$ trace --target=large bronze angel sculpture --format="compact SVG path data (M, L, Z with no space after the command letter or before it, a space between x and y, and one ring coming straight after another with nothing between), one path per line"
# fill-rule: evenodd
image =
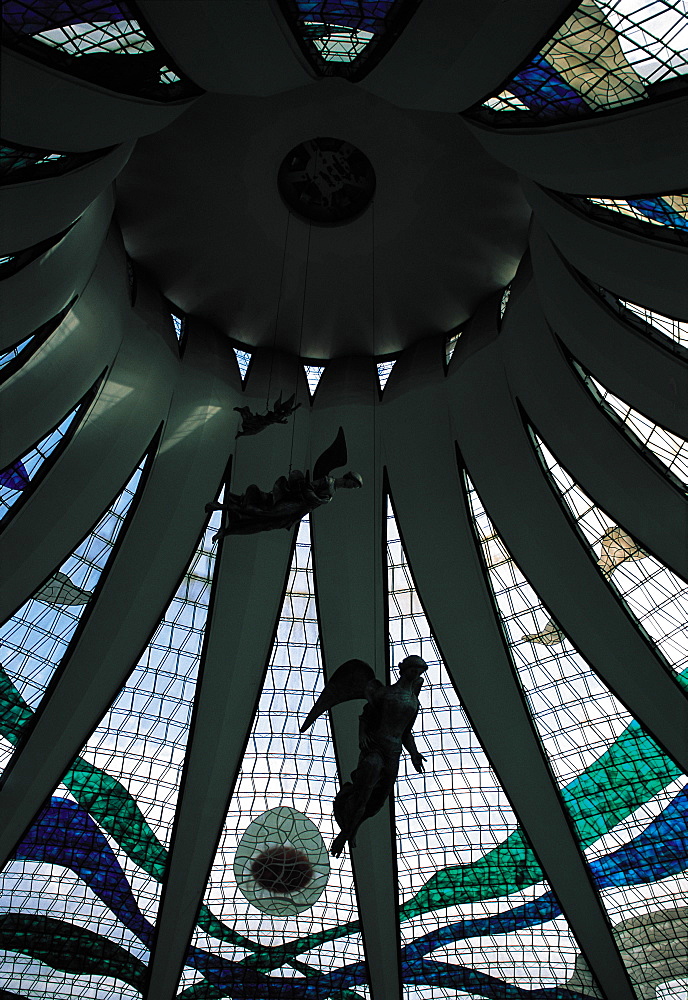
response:
M338 489L357 489L363 486L362 476L351 471L339 478L329 474L347 462L347 450L344 432L341 427L334 441L317 459L312 474L297 469L291 470L288 476L280 476L269 492L262 491L256 484L250 484L243 495L226 491L223 504L212 502L205 505L206 512L221 510L225 513L224 524L212 539L216 540L230 534L250 534L283 528L289 530L304 517L321 506L330 502Z
M423 772L425 759L417 748L411 731L420 707L418 698L427 664L419 656L408 656L399 665L400 677L396 683L386 686L375 678L372 668L366 662L356 659L348 660L334 672L301 727L301 732L306 731L321 714L339 703L362 698L367 701L359 720L359 758L357 767L335 797L333 812L341 831L332 843L331 854L338 858L347 842L355 847L355 835L362 822L379 811L392 793L398 770L402 749L406 749L417 772Z

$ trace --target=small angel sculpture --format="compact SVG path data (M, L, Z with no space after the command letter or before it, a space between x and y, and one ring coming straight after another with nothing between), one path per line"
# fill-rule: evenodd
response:
M274 402L272 409L268 409L265 414L254 414L248 406L234 407L234 410L240 413L242 417L242 428L237 432L236 437L257 434L267 427L273 424L286 424L288 416L301 406L301 402L294 405L295 393L282 402L282 392Z
M359 720L359 759L357 768L351 773L351 781L344 783L335 798L333 812L341 831L331 845L331 855L339 857L347 841L355 847L355 835L362 822L379 811L392 793L398 770L402 749L406 749L416 771L423 772L425 759L416 747L412 729L420 707L418 697L423 681L422 675L427 669L426 661L417 656L408 656L399 665L400 679L387 687L375 678L372 668L366 662L356 659L348 660L334 672L301 727L301 732L307 730L320 715L337 704L354 699L363 699L367 701Z

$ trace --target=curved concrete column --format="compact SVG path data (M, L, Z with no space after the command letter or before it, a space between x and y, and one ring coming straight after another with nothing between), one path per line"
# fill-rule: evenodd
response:
M166 103L115 93L88 81L76 78L3 46L1 66L3 137L16 144L59 151L88 151L130 141L164 128L184 111L196 98Z
M345 430L348 453L347 468L363 475L364 488L337 496L329 506L312 517L313 554L317 603L325 679L348 658L359 658L369 663L383 684L388 680L385 531L386 507L380 439L381 406L375 360L361 357L332 360L323 371L314 402L313 459L332 442L340 426ZM399 952L398 896L393 805L393 801L361 826L351 853L372 1000L402 1000ZM331 713L332 732L340 776L345 781L358 762L358 719L361 703L337 706Z
M237 779L266 673L291 562L297 527L290 531L280 530L245 536L227 536L220 543L213 584L202 665L199 674L193 719L169 856L168 869L157 921L146 1000L173 1000ZM230 407L225 450L235 449L232 491L242 491L250 480L269 490L264 471L285 458L285 436L294 436L293 460L297 468L304 464L310 418L307 383L299 360L282 354L271 359L266 351L253 359L246 391L255 402L251 408L262 411L265 397L279 394L275 387L296 386L297 400L304 403L286 426L271 426L256 436L232 439L241 419ZM233 403L250 405L235 382Z
M114 207L114 191L109 187L88 206L81 217L58 243L14 274L0 281L0 350L10 347L29 336L44 323L57 314L76 296L80 295L91 276L109 227Z
M536 221L543 227L567 260L587 277L624 298L641 303L649 308L675 316L688 317L688 283L685 278L688 262L688 248L662 241L660 231L656 239L641 236L624 228L622 214L617 225L601 223L570 206L524 177L522 183L524 192L534 210Z
M218 3L214 0L194 0L192 15L187 0L140 0L139 6L159 41L186 75L202 88L216 93L266 96L311 83L314 75L306 65L280 11L268 0L253 0L249 3ZM228 58L227 45L231 38L231 58Z
M0 215L3 232L2 252L11 253L28 248L69 227L101 193L105 191L127 162L133 148L133 143L126 143L116 147L102 156L64 174L43 179L9 184L0 188Z
M394 373L408 355L408 363L398 374L394 393L384 408L384 447L392 495L406 552L423 606L440 647L447 670L471 722L531 844L594 973L609 1000L634 997L606 919L549 768L508 653L476 545L457 464L447 395L460 392L461 372L446 386L439 342L427 341L398 361ZM462 428L457 414L457 430L461 438ZM404 435L397 433L403 422Z
M226 460L225 443L234 426L233 404L237 396L228 373L230 348L225 338L198 325L190 337L183 363L177 366L178 376L164 429L138 501L117 546L105 578L101 580L98 600L86 613L35 717L35 726L9 766L0 795L0 809L9 820L0 834L0 856L3 863L113 702L156 627L194 551L205 522L204 504L217 490ZM130 404L146 431L156 413L147 416ZM115 438L109 433L106 446L112 451ZM142 397L146 389L137 385L134 389ZM135 330L133 337L143 339L142 330ZM174 380L166 379L169 392Z
M688 498L668 479L665 467L656 459L648 460L625 433L603 410L564 356L561 348L554 340L542 313L534 282L528 279L530 266L521 266L524 281L515 281L500 335L502 355L508 368L511 392L519 400L535 428L563 466L603 510L611 512L621 525L675 572L688 580ZM688 390L688 369L685 379Z
M0 537L0 562L13 567L12 574L4 576L0 585L0 620L4 621L46 580L92 528L132 474L168 411L179 362L157 329L138 320L135 312L122 310L117 318L109 314L110 295L102 295L100 306L89 319L97 329L101 323L118 322L122 343L112 366L93 403L56 463L52 465L12 518ZM121 281L122 276L115 267L109 275L111 285Z
M481 3L460 4L450 0L423 0L398 38L379 64L367 74L360 85L387 100L404 107L443 111L461 111L477 103L497 89L533 54L537 52L571 10L570 0L536 0L525 5L506 4L491 0Z
M614 394L634 405L642 413L660 425L684 438L688 438L688 367L683 359L666 347L615 312L564 260L542 228L534 224L530 241L533 268L540 301L549 325L575 358Z
M643 103L628 110L572 122L546 126L492 128L465 117L466 123L487 151L507 166L549 188L573 193L609 197L635 196L645 192L668 192L685 189L686 181L685 163L688 158L687 130L676 127L676 123L688 120L688 97L680 96L669 100Z
M499 352L498 340L467 360L450 387L449 402L459 429L459 444L471 478L488 513L517 564L554 618L609 688L684 770L688 770L688 701L651 643L639 630L603 578L549 482L532 445L508 383ZM615 517L614 506L608 513Z

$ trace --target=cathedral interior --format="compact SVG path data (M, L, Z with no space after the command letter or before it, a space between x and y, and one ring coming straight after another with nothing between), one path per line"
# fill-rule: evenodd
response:
M0 998L7 1000L687 1000L688 982L688 6L681 0L4 0L0 172L0 880ZM302 733L305 718L341 663L363 660L381 691L409 655L427 662L413 734L420 759L403 743L395 788L337 857L334 796L357 767L362 694L331 707Z

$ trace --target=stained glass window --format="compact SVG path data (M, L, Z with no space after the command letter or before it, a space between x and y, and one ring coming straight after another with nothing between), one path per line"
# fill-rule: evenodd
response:
M593 286L606 303L623 316L625 320L674 352L681 353L688 348L688 322L670 317L616 296L607 290L597 285Z
M13 145L4 140L0 144L0 181L2 185L60 175L81 166L106 153L108 149L74 153L57 152Z
M659 93L667 81L688 73L688 12L681 0L584 0L550 39L509 82L501 92L485 101L481 110L492 124L516 124L528 121L555 122L633 104Z
M688 322L666 316L642 306L623 299L619 299L620 304L643 321L662 333L672 340L681 347L688 348Z
M445 364L449 365L454 353L458 340L461 335L462 331L452 333L449 337L448 335L445 346Z
M50 63L65 72L84 77L115 91L136 94L161 100L175 99L199 92L190 82L181 78L133 9L133 4L116 0L6 0L3 6L3 36L6 42L38 60Z
M679 676L688 664L688 584L643 548L641 542L635 539L598 507L557 461L541 439L535 434L537 450L552 482L581 533L591 547L600 571L633 617L656 645L660 655ZM677 525L677 545L681 528Z
M575 199L576 202L599 207L605 210L597 215L604 220L611 213L616 213L627 218L633 219L644 224L650 224L656 227L667 227L682 235L682 242L688 242L688 195L674 194L658 197L651 197L631 199L617 199L590 197L583 199Z
M60 312L50 318L39 327L28 337L24 338L8 350L0 354L0 382L10 378L41 346L58 328L69 314L76 300L75 296Z
M377 366L378 377L381 390L384 390L395 363L394 359L393 361L378 363Z
M210 877L204 903L226 927L216 926L207 933L195 932L194 946L210 951L224 962L229 976L229 962L240 962L250 972L269 974L276 995L288 983L304 982L323 991L329 975L344 989L354 989L353 997L365 997L366 976L349 855L331 859L331 871L325 890L311 908L291 916L264 913L251 905L241 892L231 873L237 847L250 823L267 810L285 806L296 809L315 823L328 846L336 832L331 804L339 784L328 719L324 715L302 736L298 729L323 683L311 556L309 520L303 520L300 525L276 637L256 715ZM256 989L256 996L273 995L269 990ZM185 976L181 985L189 987L192 981Z
M185 331L185 317L176 313L172 312L170 314L173 326L178 342L181 342L183 336Z
M509 648L534 721L579 839L632 981L645 991L680 971L682 922L676 911L685 899L688 860L688 788L686 778L613 696L557 626L519 568L491 522L473 485L466 481L474 524ZM578 966L568 984L570 988L587 989L592 985L588 974Z
M504 288L504 290L500 302L500 320L503 319L504 315L506 311L511 292L511 283Z
M642 448L646 448L655 455L672 474L672 480L684 490L688 489L688 442L656 424L614 395L591 376L586 373L575 363L574 366L593 393L606 409L615 415L635 442Z
M243 381L245 379L251 359L251 353L246 351L234 348L234 352L236 357L240 373Z
M34 974L45 996L116 998L140 995L122 984L143 987L185 753L216 554L212 536L220 526L220 513L214 513L181 584L152 639L127 683L26 837L3 874L3 904L13 915L20 911L26 937L23 942L18 927L0 934L0 948L7 948L6 968L11 969L16 988L30 989ZM19 728L31 719L31 709L5 674L0 725L6 738L16 743ZM38 917L50 920L39 939ZM22 942L30 959L17 953ZM191 955L191 960L203 963L203 955ZM58 971L49 971L41 961Z
M31 336L23 340L7 351L0 354L0 370L6 367L11 362L18 358L22 351L30 344L33 339L33 334Z
M417 744L428 760L425 772L419 775L403 760L397 785L395 810L400 848L398 853L402 946L402 971L406 980L416 983L415 995L451 1000L463 989L469 995L504 997L521 995L516 989L538 991L564 989L579 960L580 949L475 735L444 666L418 598L391 507L388 507L387 534L390 643L392 663L397 664L407 655L421 655L429 665L427 680L419 696L422 707L413 729ZM426 994L422 986L434 988Z
M48 683L66 650L87 604L69 604L47 603L40 599L41 589L25 603L0 629L0 661L11 680L29 706L33 709L40 703ZM91 595L107 564L137 490L144 466L142 461L124 488L92 530L55 572L64 574L74 586ZM6 766L8 754L6 746L0 757L0 766Z
M281 5L302 49L315 69L322 75L341 75L356 80L370 69L400 32L418 5L417 0L281 0Z
M324 370L324 366L318 365L304 365L304 369L306 374L306 378L308 383L310 394L314 395L320 379Z
M69 437L69 432L78 425L77 417L83 414L87 404L82 402L69 413L62 421L31 449L0 472L0 524L4 521L9 511L35 484L39 476L45 471L48 459L57 457L59 445L65 445Z

